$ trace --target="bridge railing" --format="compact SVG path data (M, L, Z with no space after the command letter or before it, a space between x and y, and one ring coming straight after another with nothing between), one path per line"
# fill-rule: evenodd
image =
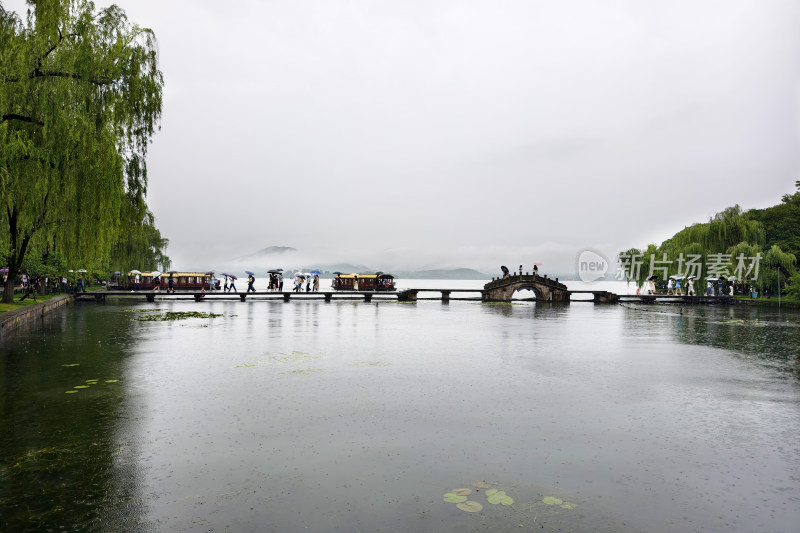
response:
M554 288L564 290L568 290L566 286L558 281L558 278L552 279L546 276L541 276L534 274L515 274L500 278L495 278L484 286L485 290L501 287L515 283L526 282L534 282Z

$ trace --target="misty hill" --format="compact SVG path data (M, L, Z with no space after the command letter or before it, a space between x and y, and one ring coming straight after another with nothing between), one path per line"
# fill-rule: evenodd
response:
M492 276L473 269L466 268L446 269L436 269L401 271L396 271L392 269L376 269L367 267L363 265L343 264L336 264L332 265L325 265L318 267L324 277L336 272L364 274L370 274L379 271L383 271L391 274L400 279L447 279L470 280L490 280ZM305 267L297 270L306 272L312 269ZM290 269L289 273L295 271Z
M269 246L252 254L238 258L237 260L248 260L262 258L269 256L275 256L284 254L288 252L292 252L297 251L296 248L285 246Z
M465 280L490 280L492 276L473 269L465 268L457 268L455 269L436 269L409 271L393 272L396 278L413 279L442 279Z

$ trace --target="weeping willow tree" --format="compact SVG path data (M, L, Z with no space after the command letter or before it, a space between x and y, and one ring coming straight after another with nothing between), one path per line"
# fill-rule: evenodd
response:
M124 234L142 225L144 218L130 218L136 212L129 209L131 198L139 199L146 193L147 174L144 158L161 113L163 78L158 66L154 33L129 22L123 11L114 5L97 11L93 3L83 0L30 1L26 22L0 6L0 202L0 245L10 276L1 301L10 302L19 269L28 253L41 253L53 246L69 264L108 265L114 248Z
M125 209L126 213L124 219L129 221L125 231L120 233L121 237L115 244L111 253L111 268L119 271L123 274L135 268L142 270L168 270L171 265L171 261L165 252L169 240L162 237L160 232L155 226L153 216L143 201L133 198L129 198Z
M759 276L757 286L762 290L774 293L780 293L782 289L787 283L792 281L792 277L796 272L796 266L797 260L794 254L783 252L779 246L774 245L764 254L762 271Z
M671 276L694 276L699 279L709 272L709 268L714 270L710 273L722 272L729 276L740 266L735 260L741 254L751 260L759 254L765 242L765 232L761 223L746 216L737 204L717 214L705 223L699 223L685 228L658 246L652 244L643 250L632 249L619 255L630 255L632 251L641 255L642 266L640 273L627 276L628 281L641 285L652 274L661 279Z
M736 205L718 213L706 223L695 224L685 228L663 243L662 248L673 250L680 250L695 243L712 253L724 252L729 248L741 242L747 242L763 246L765 242L765 232L763 227L758 221L745 217L740 206Z

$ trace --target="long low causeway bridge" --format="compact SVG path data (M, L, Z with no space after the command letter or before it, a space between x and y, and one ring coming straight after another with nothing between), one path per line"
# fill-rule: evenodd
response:
M148 301L175 299L192 299L202 301L239 299L244 302L248 299L281 299L287 303L292 299L308 300L313 299L322 299L329 301L336 299L362 300L369 302L373 300L394 300L406 302L435 299L446 302L452 299L492 302L510 302L515 293L522 290L531 290L535 296L534 300L538 302L570 302L572 294L591 294L593 298L586 300L578 300L599 303L610 303L629 302L652 303L658 301L670 303L731 303L732 298L728 296L709 297L705 296L641 295L619 295L606 291L580 290L570 290L556 279L528 274L495 279L485 285L483 289L415 288L396 291L348 291L330 290L310 292L266 291L235 292L213 291L200 292L196 291L177 291L169 294L166 290L158 291L129 291L117 290L82 292L75 295L76 300L104 301L108 298L144 298ZM475 293L476 297L460 298L450 298L453 293Z

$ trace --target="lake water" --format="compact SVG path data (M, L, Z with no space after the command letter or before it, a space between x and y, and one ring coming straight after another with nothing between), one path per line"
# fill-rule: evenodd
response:
M658 305L550 305L542 303L485 304L470 301L399 303L391 301L246 301L76 304L46 316L41 325L20 330L0 344L0 531L373 531L392 532L421 531L796 532L800 523L800 314L774 308ZM214 313L221 316L167 321L148 320L169 311ZM443 496L469 488L466 510ZM450 288L472 288L477 282L429 282Z

